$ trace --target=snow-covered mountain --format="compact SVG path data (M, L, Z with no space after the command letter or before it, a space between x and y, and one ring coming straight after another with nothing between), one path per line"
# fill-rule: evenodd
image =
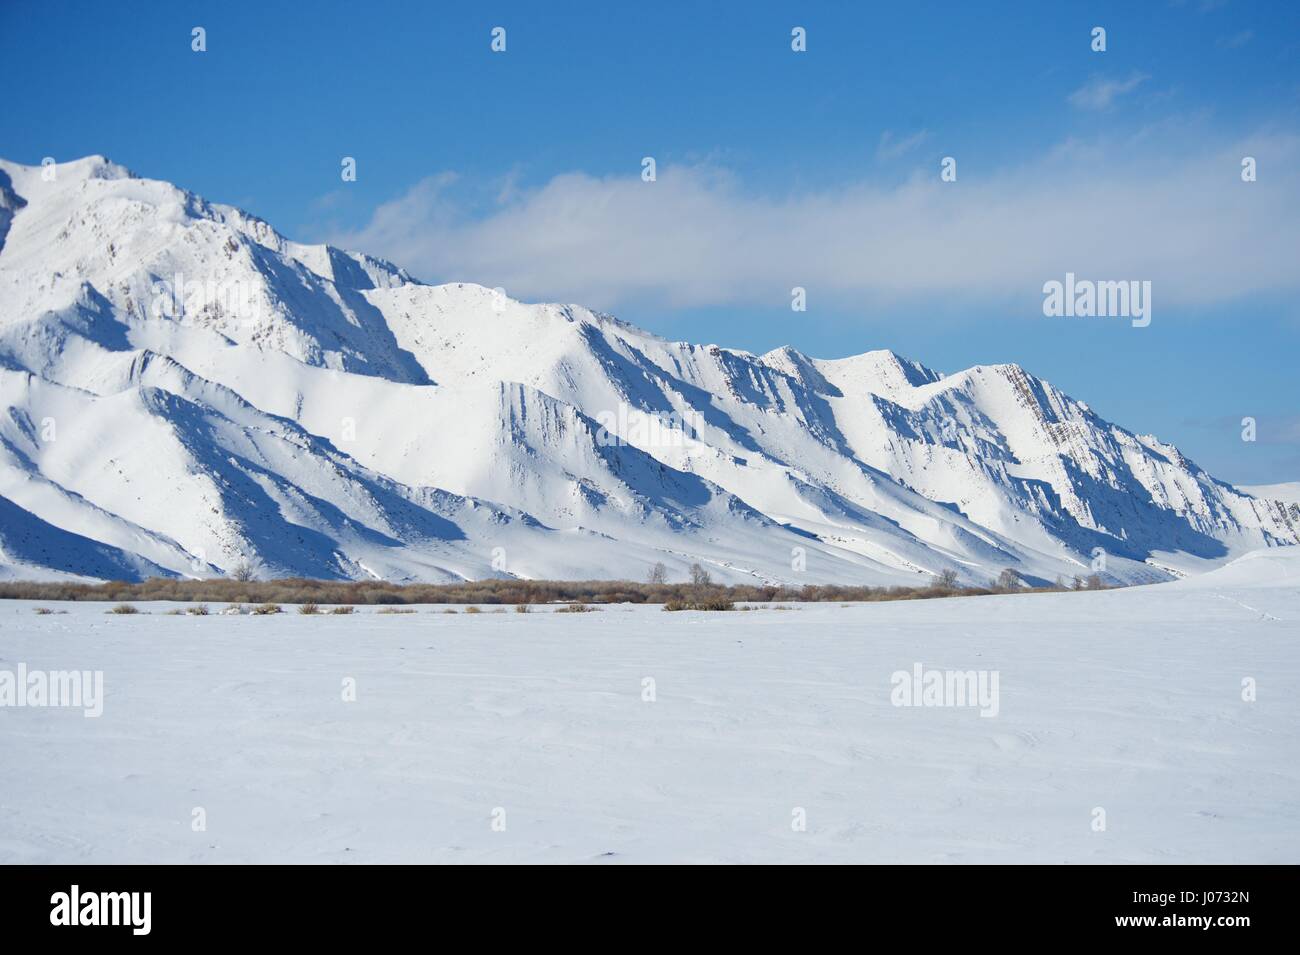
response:
M1209 476L1170 445L1125 431L1016 365L979 366L947 377L884 350L840 360L815 360L786 347L764 355L665 340L580 306L520 303L473 284L426 286L390 264L361 254L288 241L259 219L91 157L49 168L0 162L0 389L7 411L0 423L0 576L132 578L153 574L218 575L247 560L273 575L439 581L492 576L640 579L659 560L679 579L696 560L727 581L915 583L943 569L980 583L1009 566L1031 582L1103 571L1117 581L1156 580L1204 569L1251 549L1300 542L1300 505L1245 493Z

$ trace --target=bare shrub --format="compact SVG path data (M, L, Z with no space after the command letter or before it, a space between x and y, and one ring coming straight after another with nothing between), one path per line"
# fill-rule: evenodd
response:
M120 603L110 609L109 613L120 615L125 615L138 614L139 610L131 604L125 603Z
M670 601L664 605L664 610L674 612L688 610L711 611L731 611L736 609L733 602L724 598L706 598L701 600L687 601Z
M258 575L258 567L256 563L247 559L241 559L233 565L229 572L231 579L240 582L248 582L256 580Z
M320 612L317 604L308 602L310 603L299 604L297 612L301 615L315 615Z
M582 613L595 612L600 609L581 602L576 602L560 607L556 608L555 613Z
M330 614L341 615L354 614L354 609L352 606L344 605L335 607L330 610Z
M464 612L467 614L477 614L481 613L481 609L477 606L467 606Z
M948 591L956 588L958 579L957 572L953 569L946 569L934 575L933 582L933 586L935 589Z
M521 603L515 605L515 612L521 614L526 614L531 612L530 605Z
M651 568L647 576L647 583L651 585L662 585L667 583L667 567L661 562L656 562Z
M282 612L280 605L275 603L263 603L253 608L252 613L255 615L269 615L278 614Z
M205 616L209 614L209 609L207 605L200 603L188 607L185 612L190 615L201 616Z

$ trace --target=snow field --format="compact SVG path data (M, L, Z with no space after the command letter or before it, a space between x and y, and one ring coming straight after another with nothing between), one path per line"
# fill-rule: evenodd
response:
M590 614L508 613L382 615L364 606L354 616L175 617L143 604L149 615L113 616L94 603L54 605L65 612L39 617L25 601L0 604L0 667L103 670L105 710L98 720L57 708L0 708L0 862L796 862L1295 863L1300 856L1300 595L1295 554L1282 551L1254 569L1247 560L1193 581L1095 593L1022 595L854 605L812 604L748 613L665 613L655 606L612 606ZM998 716L985 719L975 707L902 707L891 704L891 675L915 665L999 674ZM1254 680L1256 699L1242 699L1245 679ZM194 831L195 809L203 809L207 829ZM350 678L356 701L342 699Z

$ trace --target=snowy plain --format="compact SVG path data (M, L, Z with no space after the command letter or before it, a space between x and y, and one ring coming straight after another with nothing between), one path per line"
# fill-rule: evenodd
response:
M163 604L139 604L148 615L113 616L104 604L52 604L55 614L37 616L30 601L0 603L0 668L103 670L105 707L97 720L70 708L0 708L0 863L787 862L1296 863L1300 853L1300 547L1255 554L1197 579L1113 591L981 597L850 605L811 604L741 613L665 613L656 606L613 606L588 614L443 613L440 607L389 616L361 606L353 616L168 616ZM891 704L891 675L915 665L999 673L999 713L990 719L969 707L899 707ZM343 702L344 678L355 679L356 700ZM1246 678L1256 681L1257 700L1242 699ZM655 701L642 700L646 677L654 679ZM1097 807L1105 810L1106 831L1094 831ZM206 830L193 829L196 807L205 813Z

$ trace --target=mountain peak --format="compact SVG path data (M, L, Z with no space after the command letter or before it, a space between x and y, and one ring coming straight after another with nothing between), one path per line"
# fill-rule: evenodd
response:
M58 162L55 156L31 165L0 159L0 169L30 190L44 183L54 186L93 180L131 179L136 177L129 169L100 154L93 154L77 159Z

